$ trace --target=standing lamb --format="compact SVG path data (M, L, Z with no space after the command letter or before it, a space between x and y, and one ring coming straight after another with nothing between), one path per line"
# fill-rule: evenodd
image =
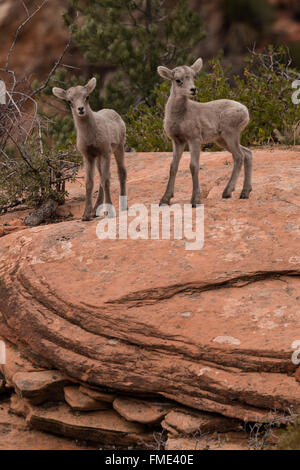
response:
M174 195L174 185L180 159L187 142L191 154L190 169L193 182L193 191L191 200L192 208L200 203L200 191L198 175L199 171L199 161L201 144L214 142L232 153L234 164L233 171L228 183L223 192L223 198L230 198L235 186L244 161L244 183L240 198L247 199L252 189L251 183L252 175L252 152L240 144L240 135L249 122L249 114L247 108L242 104L232 100L222 99L204 103L196 102L187 98L191 96L195 96L197 91L194 82L195 75L201 70L203 63L201 57L191 66L180 66L171 70L162 66L158 67L158 72L160 76L172 82L170 95L166 105L164 127L166 134L172 139L173 147L173 158L170 168L169 180L166 191L160 202L160 206L170 204L170 200Z
M127 175L124 163L124 150L126 131L125 123L122 119L114 110L106 109L96 112L92 111L88 102L89 97L96 85L96 79L92 78L85 86L80 86L72 87L67 90L55 87L52 90L54 95L60 99L67 101L71 108L77 134L77 147L83 156L85 165L86 203L84 213L81 220L85 221L90 220L96 216L96 210L104 201L104 195L109 217L114 215L110 193L110 161L111 153L114 153L118 169L118 174L120 182L120 196L126 196L126 181ZM92 205L92 198L94 179L94 174L95 162L100 175L100 183L98 195L94 208ZM120 202L123 203L122 211L127 209L127 204L124 204L125 199L123 197Z

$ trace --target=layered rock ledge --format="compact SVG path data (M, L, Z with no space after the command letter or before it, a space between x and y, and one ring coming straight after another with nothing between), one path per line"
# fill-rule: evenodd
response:
M173 424L190 409L193 422L205 422L205 416L211 413L223 429L232 429L223 423L223 418L241 422L262 422L272 420L274 415L300 409L300 387L296 364L292 362L293 343L300 339L300 234L299 151L255 151L254 174L254 191L249 200L238 200L242 180L232 200L221 200L221 194L231 170L230 155L224 152L203 155L200 173L205 206L205 242L202 250L186 251L184 240L99 240L96 235L97 219L88 223L75 219L60 223L23 230L0 238L0 336L16 346L34 367L63 374L74 388L81 386L75 396L72 388L66 391L68 404L60 413L65 417L72 402L92 404L96 394L109 397L109 407L89 412L125 420L130 429L126 434L136 434L129 426L137 426L144 442L148 442L149 427L164 422L162 429L169 430L173 440L183 432ZM165 188L170 160L165 154L137 154L128 156L129 190L129 205L137 202L147 205L158 202ZM188 169L188 156L184 155L177 180L174 203L189 203L191 193L191 179ZM28 404L28 395L18 392L22 380L16 381L15 373L6 371L7 378L23 402L23 413L31 423L40 423L35 403ZM151 417L148 425L138 419L140 405ZM113 167L113 200L117 201L118 193L116 171ZM69 216L75 206L78 211L78 200L66 206ZM53 432L69 432L66 424L55 428ZM146 400L135 409L130 399ZM85 388L90 390L85 401L79 395ZM132 445L132 440L125 438L124 445ZM177 407L179 411L168 416Z

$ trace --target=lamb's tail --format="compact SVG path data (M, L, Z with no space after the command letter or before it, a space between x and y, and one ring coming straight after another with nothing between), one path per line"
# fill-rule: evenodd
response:
M250 121L250 117L248 108L246 106L242 105L241 112L241 124L240 122L241 127L241 131L245 129L249 123Z

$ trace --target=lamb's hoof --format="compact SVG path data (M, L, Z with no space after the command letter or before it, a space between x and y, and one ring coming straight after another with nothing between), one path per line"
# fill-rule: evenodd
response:
M90 213L89 215L83 215L81 220L84 221L90 221L94 218L93 217Z
M170 201L162 200L161 200L159 204L159 206L169 206L170 205Z
M106 214L107 218L114 218L116 217L116 213L115 208L111 205L109 205L106 211Z
M105 217L106 213L105 215L105 211L102 203L101 205L97 206L97 209L95 206L95 217Z
M231 198L231 193L226 192L224 191L222 195L222 198L225 199Z
M201 204L201 197L202 196L198 195L197 196L191 199L191 202L192 208L195 208Z
M241 194L240 195L240 199L248 199L251 191L251 189L249 190L242 190Z
M127 201L125 202L126 201L121 201L120 206L120 210L122 211L126 211L128 210L128 206Z

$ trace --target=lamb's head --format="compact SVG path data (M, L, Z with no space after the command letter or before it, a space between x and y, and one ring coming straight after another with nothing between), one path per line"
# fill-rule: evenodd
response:
M94 89L96 85L96 78L92 78L85 86L78 86L72 87L67 90L60 88L54 87L52 90L53 94L60 99L64 100L68 102L71 108L73 113L80 117L84 117L86 115L89 95L91 94Z
M157 70L160 76L165 79L171 80L175 91L177 95L190 96L196 95L197 90L194 83L195 75L201 70L203 63L202 59L200 58L191 66L185 66L187 65L177 67L172 70L167 68L168 67L159 66Z

